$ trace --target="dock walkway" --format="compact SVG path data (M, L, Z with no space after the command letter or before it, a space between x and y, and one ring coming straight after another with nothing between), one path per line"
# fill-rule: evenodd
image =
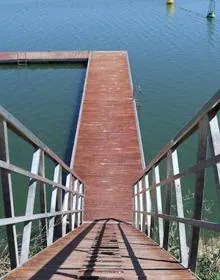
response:
M142 280L196 280L197 278L186 269L182 267L179 263L164 250L161 249L157 244L142 233L128 224L110 220L106 220L101 222L95 222L83 225L56 242L25 263L22 267L16 269L6 278L7 280L24 279L36 280L81 279L90 279L133 280L137 279Z
M142 173L141 156L138 134L135 108L133 100L133 92L127 53L125 52L92 52L88 65L82 104L77 135L76 137L72 160L73 168L86 184L85 203L85 221L91 221L97 219L109 217L120 219L124 221L131 221L132 213L132 184L137 176Z
M143 172L143 156L135 104L133 100L133 90L127 53L121 50L120 52L68 52L26 53L0 53L0 63L17 63L22 60L31 63L36 63L76 61L88 61L85 83L74 146L72 156L71 167L83 182L85 189L84 222L80 226L61 238L51 245L9 273L5 278L9 280L16 279L44 280L49 279L118 279L123 280L139 279L156 280L161 279L172 280L197 279L193 274L182 266L164 250L152 240L131 225L132 213L132 184ZM83 205L78 205L79 194L74 193L74 210L71 215L75 217ZM69 224L74 228L75 224L70 218Z

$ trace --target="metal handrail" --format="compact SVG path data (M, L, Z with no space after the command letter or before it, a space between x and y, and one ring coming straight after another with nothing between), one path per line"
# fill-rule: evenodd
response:
M147 165L142 174L137 178L133 184L136 184L152 167L153 166L166 157L167 152L172 149L174 149L180 144L187 138L198 128L199 122L206 114L212 114L219 110L220 106L220 101L219 103L220 95L220 91L219 89L216 93L202 108L184 127L184 128L179 131L165 146L160 151Z
M203 195L205 182L205 172L208 167L213 167L216 183L216 193L217 201L220 210L220 133L217 114L220 108L220 89L194 117L155 157L147 166L143 173L133 184L133 225L142 231L147 233L152 238L154 219L158 220L158 228L159 242L161 247L168 250L168 244L170 229L170 222L176 221L178 225L179 244L180 258L182 265L190 269L195 272L197 262L198 248L200 233L200 227L220 233L220 224L202 220ZM179 168L177 149L185 141L192 136L195 131L198 131L198 142L197 163L182 171ZM184 215L181 180L182 178L191 175L195 175L195 193L193 215L192 219L185 218ZM176 200L177 216L171 215L171 192L175 190ZM189 251L186 240L186 225L192 226L192 236ZM166 178L160 179L160 163L166 159L166 170L167 174ZM162 199L161 188L165 188L166 194L165 205L162 205ZM209 142L211 157L207 159L207 139Z
M47 146L36 136L28 129L18 120L4 108L0 105L0 117L1 119L6 121L7 123L8 128L9 128L18 135L24 140L28 142L35 147L39 148L45 152L54 162L56 162L61 165L61 166L75 177L78 178L82 183L82 181L79 176L75 174L71 168L62 161L58 155L57 155Z
M55 225L58 229L54 218L61 217L60 230L63 236L68 232L83 223L84 211L84 182L74 173L72 169L68 166L50 149L38 138L11 114L0 105L0 178L2 182L3 200L5 217L0 219L0 226L5 226L7 235L10 261L12 269L27 261L30 254L30 245L32 230L32 222L35 220L40 220L42 229L41 234L43 238L45 247L51 245L55 238ZM12 131L23 140L33 146L34 150L31 167L30 171L10 163L9 153L8 130ZM15 216L12 181L11 176L12 172L21 175L29 179L25 215L21 216ZM45 176L45 157L49 158L55 164L53 181ZM24 223L22 239L21 251L19 253L16 229L18 223ZM40 214L34 214L34 207L37 186L40 188ZM52 190L50 204L50 211L47 211L47 204L46 189L50 186ZM61 177L64 172L64 178Z

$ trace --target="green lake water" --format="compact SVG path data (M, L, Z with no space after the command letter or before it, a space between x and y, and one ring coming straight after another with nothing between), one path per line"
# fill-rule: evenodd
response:
M209 1L203 0L195 0L175 1L175 6L168 8L165 1L159 0L110 0L62 0L2 0L0 4L0 51L90 50L128 50L134 86L134 94L138 104L138 113L146 163L156 154L220 87L220 9L217 5L216 19L212 21L205 19ZM8 67L0 67L0 103L58 154L64 159L68 158L69 152L68 148L72 144L85 74L85 67L81 65L52 65L50 66ZM192 144L189 151L182 156L184 165L185 160L194 163L190 152L195 151ZM15 156L20 158L25 157L25 149ZM210 199L214 197L214 190L207 193ZM19 192L18 199L22 198L23 192ZM218 213L215 204L213 212Z

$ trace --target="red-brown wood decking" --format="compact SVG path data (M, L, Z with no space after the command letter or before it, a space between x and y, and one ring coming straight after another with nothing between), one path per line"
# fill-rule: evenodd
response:
M112 217L123 220L131 221L132 201L132 184L137 177L142 172L141 157L133 100L129 66L126 52L93 52L90 56L85 84L83 101L81 111L79 122L78 133L72 159L74 171L81 177L85 184L86 189L85 194L85 220L91 221L95 219Z
M111 220L100 223L96 222L82 225L80 227L38 254L23 265L10 273L5 279L10 280L20 279L27 280L44 280L48 279L52 280L83 279L94 279L137 280L195 280L197 279L193 274L183 267L165 251L160 248L157 244L142 233L130 225Z

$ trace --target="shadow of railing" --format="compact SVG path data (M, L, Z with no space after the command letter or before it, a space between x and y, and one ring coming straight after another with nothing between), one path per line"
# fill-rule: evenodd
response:
M83 230L72 240L57 254L48 262L36 273L31 277L30 276L30 280L45 279L49 279L54 275L58 275L72 278L73 279L77 277L77 275L66 273L56 271L59 270L57 269L62 270L61 266L70 255L74 249L78 246L81 241L85 238L95 225L97 223L93 222L95 223L92 223Z
M103 224L101 230L98 235L96 240L97 240L94 250L93 250L89 260L88 263L88 264L85 268L84 276L83 274L80 278L80 279L84 277L86 274L86 277L91 277L96 265L97 260L101 245L104 234L105 233L106 225L109 220L106 220ZM93 277L92 279L94 279Z
M123 239L125 245L129 254L130 260L131 260L136 274L138 278L138 279L147 280L147 277L146 277L142 268L129 242L119 222L118 227L120 232Z

